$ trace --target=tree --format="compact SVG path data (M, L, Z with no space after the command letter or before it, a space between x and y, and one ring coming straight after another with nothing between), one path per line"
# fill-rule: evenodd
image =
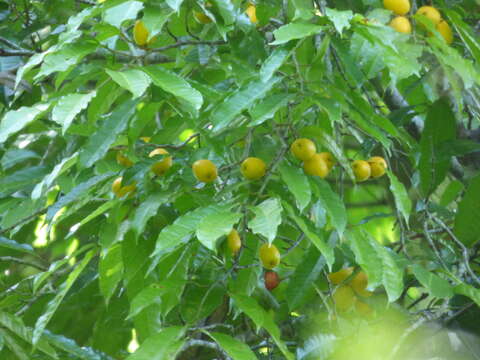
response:
M0 4L0 246L0 354L2 359L284 359L404 358L409 350L423 351L417 336L431 331L423 325L434 320L448 329L460 328L468 359L478 355L478 343L465 333L479 334L480 298L480 160L480 55L478 1L436 1L442 21L430 10L414 15L423 2L413 1L407 10L376 0L349 1L265 0L253 3L237 0L107 0L95 2L88 0L3 0ZM448 356L447 341L437 336L438 357ZM297 150L290 149L296 139L305 139Z

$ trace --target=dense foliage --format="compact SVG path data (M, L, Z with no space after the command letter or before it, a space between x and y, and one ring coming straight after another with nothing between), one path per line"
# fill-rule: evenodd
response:
M395 15L378 0L206 0L0 0L0 359L256 359L438 358L473 359L479 357L480 314L480 3L476 0L413 1L405 17L388 24ZM315 148L305 159L305 169L289 147L299 137L313 140ZM443 20L414 14L421 5L435 5ZM366 163L373 155L386 160L387 172ZM329 162L306 163L315 152L330 153ZM433 345L428 348L421 344L426 336ZM363 165L369 173L359 177Z

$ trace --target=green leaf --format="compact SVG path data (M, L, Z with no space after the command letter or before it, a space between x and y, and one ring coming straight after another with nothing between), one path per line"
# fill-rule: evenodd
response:
M448 184L446 188L442 194L439 204L444 207L446 207L456 200L465 187L463 183L461 181L457 180L453 180Z
M87 143L80 152L79 158L80 164L84 167L90 167L103 157L107 152L116 139L118 135L126 129L129 121L135 112L138 101L134 100L128 100L127 102L121 103L103 123L100 129L89 138Z
M256 360L257 358L253 352L245 343L234 338L228 335L222 333L212 332L206 332L206 334L212 338L233 360Z
M355 255L355 259L365 272L368 278L369 287L374 287L381 283L383 279L383 266L382 257L378 255L376 248L377 248L377 244L373 243L375 240L367 233L358 227L347 232L347 237L349 241L349 245Z
M390 251L385 247L381 245L372 238L372 243L376 248L377 253L380 258L382 262L382 271L383 275L382 280L383 284L388 296L389 302L393 302L397 300L401 295L404 289L403 282L403 271L398 265Z
M398 210L403 216L408 227L409 218L411 213L412 203L406 190L404 186L398 179L391 171L387 171L387 174L390 180L390 189L394 196L396 206Z
M298 225L301 230L305 235L319 250L325 258L329 268L330 270L335 260L334 253L334 249L330 246L321 238L322 232L317 230L317 228L315 232L315 226L308 220L302 217L297 215L294 210L289 204L284 201L283 206L287 211L289 213L289 217Z
M426 288L431 296L442 298L451 298L454 294L452 285L446 280L440 277L432 272L428 271L418 264L414 264L412 267L413 272L415 276L421 284L423 286Z
M478 305L476 306L480 306L480 289L478 289L470 285L462 283L462 284L457 285L454 287L454 291L456 294L463 295L470 298L471 299Z
M170 93L188 103L196 110L200 109L203 103L203 98L200 92L196 90L183 78L177 74L164 68L159 65L151 65L140 69L149 75L155 85Z
M312 2L308 0L293 0L293 4L295 8L295 14L293 20L294 21L299 19L308 21L309 20L314 16L315 10L315 9Z
M22 107L17 110L13 110L9 111L5 114L0 122L0 143L4 142L12 135L21 130L30 123L42 115L48 110L49 106L48 104L37 104L30 107Z
M333 24L338 33L341 35L344 29L349 29L350 27L350 22L353 17L353 12L350 10L341 11L334 9L330 8L326 8L326 15Z
M22 244L17 242L13 240L8 239L4 237L0 236L0 247L25 253L32 255L37 256L33 248L33 247L28 244Z
M55 166L45 178L36 185L32 192L31 197L34 200L40 199L44 192L48 191L49 189L57 178L68 170L72 167L77 163L78 155L76 152L69 157L64 158L60 163Z
M279 200L275 198L264 200L261 204L260 204L252 208L252 210L255 214L255 218L249 221L248 226L252 231L254 233L259 234L267 238L268 242L272 243L277 233L277 229L281 222L281 217L282 207Z
M171 326L163 329L158 333L147 338L135 352L126 358L126 360L168 360L175 359L176 355L183 345L184 341L182 338L185 332L185 328L178 326Z
M183 3L183 0L166 0L166 3L176 12L178 12L182 3Z
M39 155L31 150L11 148L5 152L1 159L0 163L4 170L7 170L24 161L34 159L38 159Z
M0 334L2 337L5 343L7 348L11 350L11 352L15 355L18 360L29 360L31 359L29 355L22 347L13 336L11 336L5 331L0 328Z
M265 60L260 69L260 77L263 82L268 82L272 78L275 73L283 64L291 54L291 46L284 46L275 48L266 60Z
M131 92L134 98L142 96L150 84L151 80L149 76L140 70L134 69L129 69L125 71L115 71L107 69L105 70L111 78L120 86L125 89Z
M320 273L325 265L325 259L317 249L317 248L311 245L309 249L305 254L303 258L297 266L292 276L290 277L286 291L286 299L290 310L293 311L299 306L310 288L312 288Z
M160 7L155 6L156 4L145 4L144 14L142 19L146 27L149 31L149 37L150 39L161 32L164 25L168 20L175 12L170 8L165 7L160 4Z
M267 92L279 82L281 78L277 77L265 83L259 80L255 80L242 87L242 88L235 91L215 108L212 112L210 120L214 126L213 130L218 132L229 126L232 121L245 110L251 107L258 100L264 97Z
M128 314L127 319L130 319L138 314L144 309L149 306L153 304L160 304L161 302L162 296L164 292L158 285L154 283L144 288L135 296L131 302L129 316Z
M287 106L289 101L291 101L295 96L291 94L282 93L280 94L274 94L267 97L256 105L249 111L252 117L252 121L247 125L250 127L257 126L274 117L276 112L282 108Z
M0 178L0 196L9 193L17 191L25 187L30 186L36 183L43 177L47 174L48 169L43 166L33 166L24 168L14 173Z
M216 247L216 241L222 236L227 235L232 229L234 224L238 222L242 215L238 213L233 213L229 211L222 212L211 214L204 217L200 222L196 230L196 235L199 241L207 248L214 251Z
M338 194L332 190L330 186L325 180L316 177L311 183L315 184L314 190L319 200L324 206L328 213L332 223L333 227L336 229L340 236L342 235L346 227L347 223L347 214L346 209L344 203L340 198Z
M306 37L320 33L324 28L324 26L317 25L308 23L290 23L277 29L273 33L276 40L270 44L272 45L276 45L285 43L291 40L297 39L301 39Z
M472 179L463 197L458 206L458 210L455 217L454 232L458 239L467 246L470 246L479 241L480 227L480 176L477 176Z
M123 22L127 20L131 20L136 19L138 14L143 8L143 3L139 1L128 1L112 7L105 11L105 13L103 21L114 26L120 28ZM106 2L108 3L112 0Z
M158 209L161 205L166 203L170 200L171 194L165 193L154 193L145 200L140 205L136 210L131 225L133 230L138 236L143 232L145 227L147 223L150 218L156 215Z
M72 286L79 276L83 271L95 254L94 249L86 254L82 260L68 276L67 278L60 286L57 290L55 296L47 305L45 312L37 319L33 333L32 342L35 346L38 343L46 327L52 317L60 305L66 295Z
M118 284L122 278L123 272L122 249L121 244L117 244L109 248L106 254L100 259L99 266L99 284L100 290L105 299L107 305L114 292Z
M79 222L79 227L83 226L84 225L95 218L105 213L105 212L109 210L113 207L118 204L118 200L113 200L105 203L100 206L92 212L90 213L84 218Z
M311 199L311 191L310 184L307 177L305 175L297 166L293 166L286 162L282 162L278 168L280 172L282 178L289 190L294 196L297 201L297 206L301 212L309 203Z
M89 102L96 96L96 90L86 94L69 94L62 97L60 99L53 109L52 112L52 120L62 126L62 133L64 134L71 124L77 115L88 106Z
M98 360L103 359L107 360L104 355L85 346L81 347L75 343L75 341L64 336L53 334L46 330L44 336L51 344L60 349L68 353L73 355L82 360Z
M418 168L420 172L420 180L422 192L427 195L434 191L438 185L442 182L446 175L450 166L450 159L439 159L436 154L437 148L442 142L455 139L456 133L456 123L454 115L446 99L440 99L431 105L426 117L425 124L420 143L420 147L421 153Z
M452 23L456 31L470 52L473 58L476 60L477 64L480 63L480 44L478 41L478 36L472 31L473 29L466 23L462 20L460 15L456 12L449 9L441 9L445 11Z

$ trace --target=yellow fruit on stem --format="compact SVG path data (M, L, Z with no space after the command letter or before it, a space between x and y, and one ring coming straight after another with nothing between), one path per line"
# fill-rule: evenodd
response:
M383 0L384 8L385 8L392 11L393 12L398 15L403 15L407 14L410 10L410 1L408 0Z
M368 162L363 160L355 160L352 164L352 168L356 179L359 183L366 180L370 177L371 173L371 168Z
M329 279L332 284L337 285L341 283L350 276L353 272L353 267L347 267L349 268L344 268L336 272L328 274Z
M256 9L255 5L251 4L249 4L246 10L246 14L247 14L249 18L252 23L256 24L258 21L256 14Z
M171 156L166 156L168 157L165 157L161 160L153 164L151 167L152 172L156 174L157 176L161 176L165 174L169 169L172 165L173 161ZM152 157L158 155L163 155L170 154L165 149L161 148L156 148L158 149L155 149L149 153L149 157Z
M254 157L249 157L243 161L240 168L242 175L246 178L250 180L257 180L261 178L265 175L266 171L266 165L264 161L258 158Z
M402 16L398 16L391 20L389 24L389 26L401 33L410 34L412 30L411 24L409 20L406 17Z
M143 21L138 19L135 23L133 32L134 36L134 40L137 45L142 46L146 45L148 40L149 33Z
M135 181L128 185L122 186L122 177L117 177L112 184L112 191L117 197L121 198L128 194L129 194L129 197L133 195L133 193L136 189L136 185Z
M291 146L290 149L293 155L298 159L304 161L311 159L316 153L316 147L314 143L310 140L306 138L301 138L294 141Z
M194 11L194 17L199 23L203 24L207 24L212 22L212 19L209 17L204 13L196 11Z
M309 175L318 176L322 178L324 178L328 175L329 171L329 168L326 161L324 159L320 154L315 154L313 157L308 160L304 161L303 166L305 173Z
M359 295L363 297L368 297L374 294L370 291L366 290L366 289L368 285L368 278L366 274L362 271L359 271L353 278L351 282L351 286L355 292Z
M240 250L242 244L241 241L238 231L236 229L232 229L230 233L228 234L227 239L227 243L228 247L234 257Z
M371 177L376 178L380 177L384 175L388 166L384 158L379 156L374 156L369 159L368 162L370 166L371 170Z
M354 306L357 299L353 290L350 286L344 285L337 288L333 294L333 298L335 306L338 311L345 312L349 310Z
M437 30L441 35L447 44L449 45L453 42L453 38L454 39L452 30L448 23L444 20L442 20L437 24L436 28Z
M420 15L424 16L432 21L434 25L437 25L441 20L441 15L439 11L435 8L431 6L422 6L417 10L416 15Z
M276 246L272 244L263 244L260 248L259 253L260 251L260 257L263 267L270 270L276 267L280 262L280 254Z
M336 162L332 154L328 152L321 152L317 154L320 157L325 161L328 167L329 171L332 169Z
M131 167L134 163L124 155L123 154L123 153L119 151L116 155L116 160L118 164L127 167Z
M212 161L203 159L204 160L198 160L192 165L192 169L195 176L199 181L207 183L213 182L218 176L217 168Z

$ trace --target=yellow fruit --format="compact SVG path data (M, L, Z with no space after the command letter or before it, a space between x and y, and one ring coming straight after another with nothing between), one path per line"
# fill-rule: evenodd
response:
M326 163L330 172L331 168L332 169L336 162L332 154L328 152L321 152L317 154L321 157Z
M451 28L448 23L444 20L442 20L437 24L436 28L437 30L441 35L446 43L450 45L453 41L453 33Z
M122 177L117 177L114 181L112 185L112 191L117 197L121 198L130 193L129 197L131 196L136 189L136 184L134 181L131 185L122 186Z
M117 163L121 165L126 167L130 167L134 164L132 161L122 154L123 153L119 151L118 153L117 151L116 157Z
M301 138L294 141L291 146L290 149L293 155L298 159L303 161L311 159L315 154L316 152L316 147L314 143L310 140L306 138Z
M360 315L366 317L368 317L372 315L374 311L369 305L359 300L357 300L355 304L355 311Z
M408 13L410 9L410 4L409 0L384 0L383 3L385 8L392 11L393 12L398 15L404 15Z
M398 16L391 20L390 24L388 25L397 31L402 33L409 34L411 33L412 29L410 21L405 17L403 16Z
M272 269L276 267L280 262L280 254L276 246L272 244L271 245L267 244L263 244L260 248L260 258L264 268L268 269Z
M320 154L315 154L313 157L308 160L304 161L303 166L305 173L309 175L318 176L322 178L324 178L328 175L329 171L329 169L327 163Z
M98 0L99 3L102 3L106 1L107 0Z
M368 297L372 295L373 293L367 290L366 289L368 285L368 279L366 274L362 271L359 271L353 278L351 282L351 286L355 292L359 295L363 297Z
M387 164L384 158L379 156L374 156L369 159L368 162L370 166L371 170L371 175L373 178L377 178L383 176L385 173L387 168Z
M194 11L194 17L199 23L203 24L207 24L212 22L212 19L209 17L204 13L196 11Z
M246 14L247 14L249 18L252 23L257 23L258 21L256 14L256 9L255 5L251 4L249 4L246 10Z
M337 288L333 294L333 298L335 306L338 311L345 312L349 310L354 306L356 301L356 297L354 292L350 286L343 285Z
M217 169L214 163L209 160L197 160L192 166L193 172L195 176L199 181L207 183L213 182L217 178L218 172L217 174Z
M439 11L435 8L431 6L422 6L417 10L416 15L420 15L424 16L432 21L434 25L438 24L441 20L441 15Z
M137 45L142 46L146 45L147 43L148 38L149 34L147 29L145 25L142 20L137 20L135 23L133 32L134 36L134 40Z
M352 163L352 167L355 177L358 182L361 182L366 180L370 177L371 173L371 168L368 162L363 160L357 160Z
M257 180L261 178L265 175L266 171L266 165L264 161L258 158L254 157L249 157L243 161L240 168L242 175L246 178L250 180Z
M236 229L232 229L230 233L228 234L227 239L228 248L229 248L233 256L234 256L238 253L240 249L242 244L241 241L238 231Z
M140 137L140 138L143 142L148 143L151 141L151 137Z
M161 176L165 174L172 165L173 161L171 156L167 156L169 157L165 157L161 160L153 164L151 167L152 172L156 174L157 176ZM165 149L161 148L157 148L149 153L149 157L152 157L156 155L161 155L170 154Z
M350 276L353 272L353 267L347 267L349 268L344 268L336 272L328 274L329 279L332 284L337 285L341 283Z

